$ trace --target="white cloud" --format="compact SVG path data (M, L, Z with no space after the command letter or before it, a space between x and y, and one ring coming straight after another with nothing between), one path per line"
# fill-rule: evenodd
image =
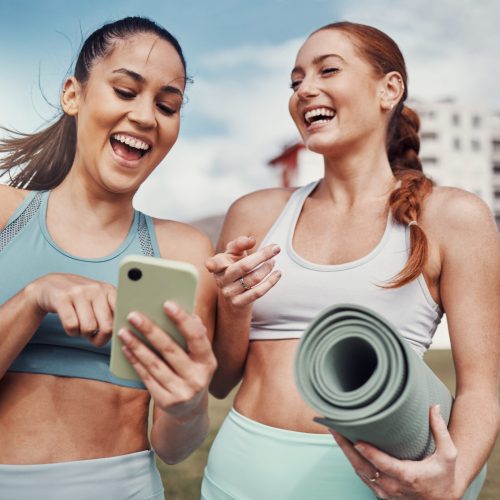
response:
M468 104L500 107L497 77L500 73L500 56L498 50L500 46L500 31L497 26L500 21L500 3L496 0L442 0L438 1L424 0L404 0L397 2L390 0L381 0L374 2L357 3L347 7L344 12L344 17L350 20L375 26L389 34L399 45L406 59L410 81L410 93L412 97L434 100L445 97L453 97Z

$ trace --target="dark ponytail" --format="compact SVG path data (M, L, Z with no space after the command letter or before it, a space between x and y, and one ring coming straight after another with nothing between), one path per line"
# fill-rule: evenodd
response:
M41 131L30 134L24 134L3 128L12 136L5 139L0 140L0 153L6 156L0 160L0 167L3 171L0 175L8 173L10 177L9 184L15 187L36 190L50 189L60 184L70 170L75 155L76 145L76 126L74 117L63 114L57 121ZM12 169L23 164L26 166L11 176Z
M398 186L389 196L389 205L395 220L410 227L410 253L405 267L384 287L391 288L401 287L417 278L423 271L428 255L427 237L419 224L421 211L424 198L432 191L433 182L424 175L419 157L420 142L418 134L420 124L417 114L404 104L408 94L407 72L403 56L398 46L389 36L377 29L366 25L348 22L338 22L326 26L317 31L332 29L342 31L350 37L360 54L374 69L377 74L382 76L393 71L398 72L401 77L404 88L403 95L392 113L387 132L387 155L394 175L398 181Z
M9 174L9 184L15 187L36 190L52 189L61 183L70 170L74 160L76 149L76 120L72 116L60 114L52 124L38 132L26 134L0 127L10 135L0 140L0 177ZM149 19L140 17L128 17L112 23L108 23L91 34L85 41L80 51L74 70L75 78L83 85L87 82L93 65L95 61L108 55L114 49L114 42L142 33L152 33L171 44L179 55L186 75L186 63L179 43L169 32ZM18 166L22 169L17 171Z

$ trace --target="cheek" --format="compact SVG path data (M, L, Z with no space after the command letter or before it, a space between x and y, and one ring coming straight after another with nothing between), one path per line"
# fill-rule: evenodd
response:
M167 123L164 126L162 134L162 141L161 139L162 145L163 155L167 153L177 140L179 134L180 128L180 117L174 120L171 120Z
M298 100L295 93L290 97L288 105L289 112L291 116L297 127L300 127L302 121L299 115L297 108L297 102Z

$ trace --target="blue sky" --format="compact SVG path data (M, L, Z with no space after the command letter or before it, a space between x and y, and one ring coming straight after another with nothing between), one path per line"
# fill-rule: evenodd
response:
M87 0L0 0L0 124L24 131L35 130L55 112L42 98L40 88L50 103L57 104L60 86L85 36L105 22L129 15L146 15L169 29L181 41L194 82L188 91L189 101L183 110L181 136L175 148L137 194L136 206L156 216L188 220L224 211L232 200L249 191L276 184L276 178L266 162L297 136L287 110L289 74L297 49L311 31L329 22L344 19L371 24L385 31L397 41L406 57L410 78L410 96L426 100L453 97L465 103L500 110L500 95L496 75L500 74L500 3L496 0L368 0L353 1L299 0L120 0L95 1Z

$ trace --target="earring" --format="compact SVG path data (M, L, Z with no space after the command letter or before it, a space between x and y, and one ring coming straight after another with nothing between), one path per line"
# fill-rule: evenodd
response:
M390 110L393 110L394 107L394 103L391 103Z

